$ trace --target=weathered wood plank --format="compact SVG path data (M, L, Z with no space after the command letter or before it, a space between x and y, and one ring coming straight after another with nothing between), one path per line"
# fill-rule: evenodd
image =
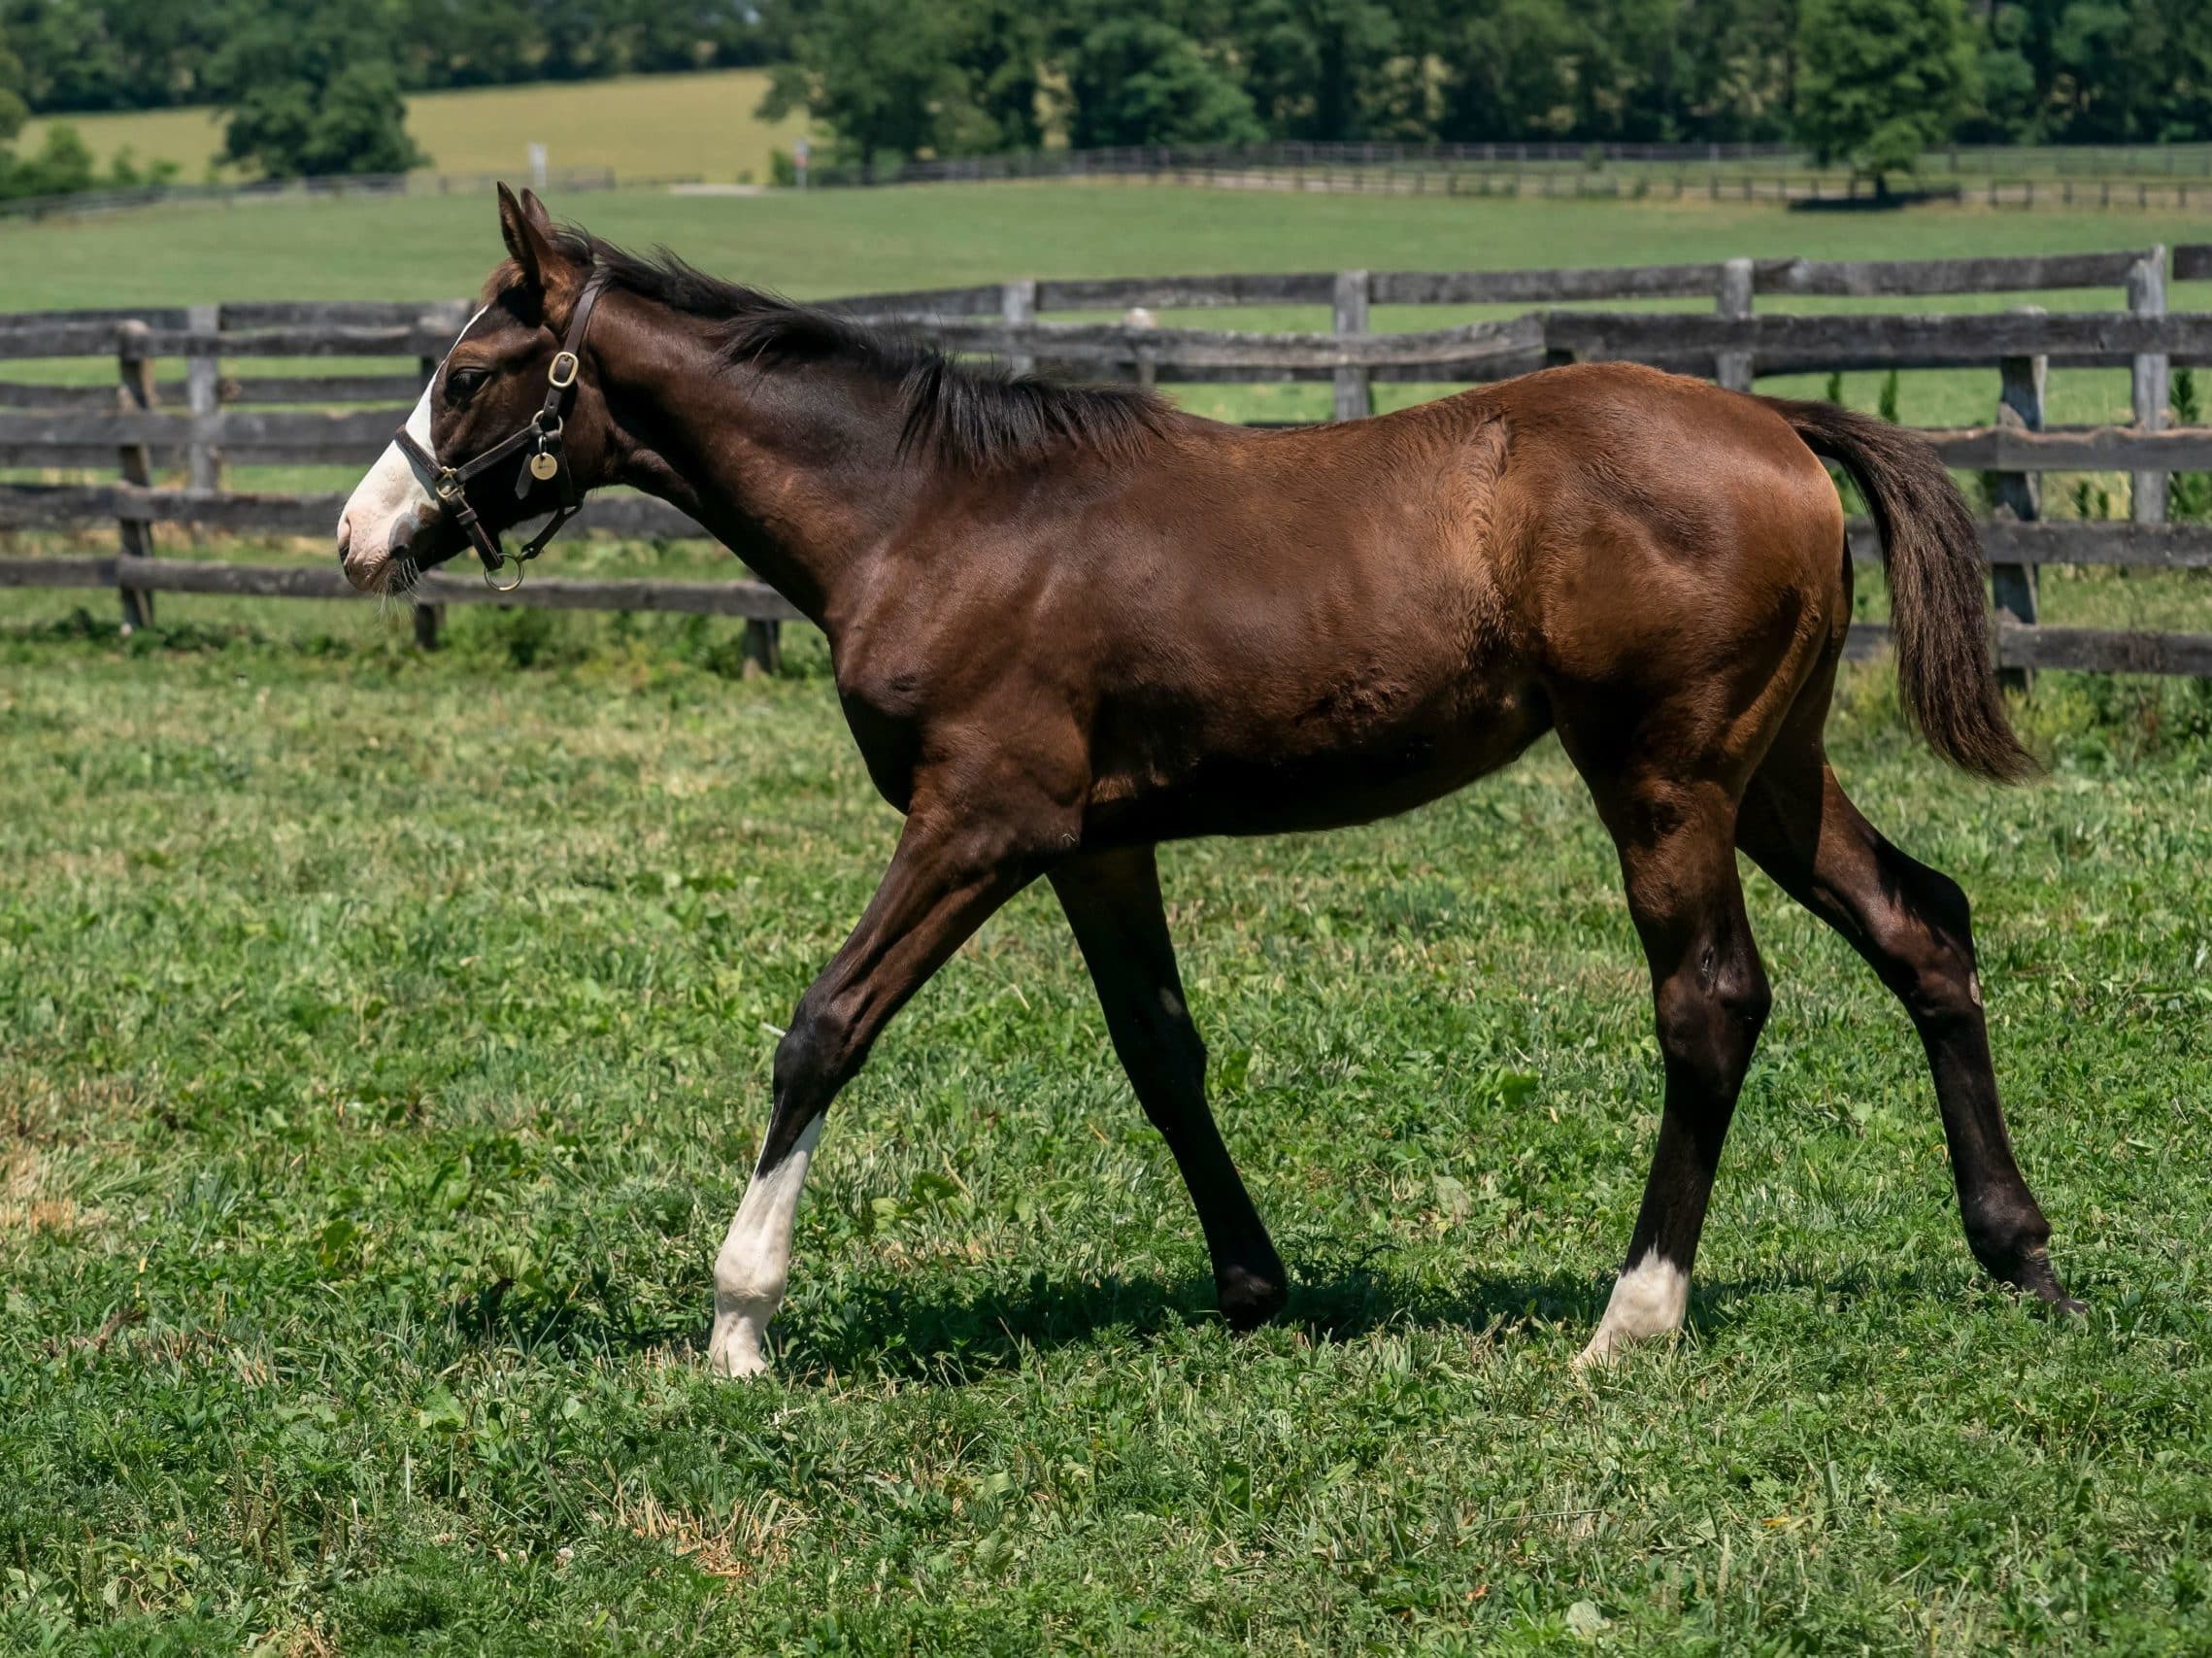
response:
M2174 281L2212 280L2212 244L2178 245L2172 253L2172 273Z
M316 566L249 565L165 558L0 558L0 588L120 588L132 592L286 598L360 598L334 563ZM473 573L431 572L419 591L425 600L441 604L486 603L528 608L646 611L721 616L765 621L795 620L800 613L766 584L745 579L717 582L680 582L654 580L589 580L533 576L513 592L495 592Z
M339 404L377 404L390 407L396 426L420 390L422 382L414 374L382 375L273 376L220 377L217 382L220 405L284 405L313 407ZM0 411L113 410L113 389L103 386L0 381ZM189 397L188 382L182 379L157 380L154 389L156 404L184 404Z
M816 302L820 309L856 317L886 318L983 316L996 315L1000 307L1001 284L960 288L903 291L847 296Z
M1377 272L1372 278L1375 304L1558 303L1578 300L1704 296L1716 291L1721 270L1717 262L1676 265L1573 269L1452 272Z
M290 598L359 598L335 567L237 565L168 558L0 558L0 588L104 589L120 586L130 591ZM607 581L533 578L512 592L494 592L472 575L440 572L426 578L421 596L435 604L485 603L530 608L650 611L782 621L797 619L795 609L764 584L748 580L724 582ZM2212 636L2047 626L1999 628L1997 660L2006 667L2212 677ZM1887 648L1891 630L1881 624L1853 624L1845 655L1861 660Z
M131 413L121 418L144 422L153 400L153 365L145 346L151 330L140 321L126 321L115 328L120 389L118 407ZM125 437L117 439L120 477L125 487L145 488L151 484L151 457L144 442ZM117 529L123 567L154 553L152 528L147 522L118 517ZM123 630L128 631L152 621L153 605L144 592L123 586L119 592Z
M235 533L323 536L332 533L347 497L342 493L269 493L132 489L105 483L100 485L0 485L0 529L62 529L119 520L146 523L166 523ZM651 497L629 494L596 495L568 531L668 540L712 539L704 529L672 505Z
M229 452L234 459L258 450L300 450L372 458L388 439L397 421L389 409L332 411L305 410L266 411L231 408L201 416L186 411L128 410L103 415L59 411L0 414L0 446L174 443L206 442Z
M2028 565L2079 564L2147 568L2212 568L2212 525L2195 524L2149 526L2123 522L2063 520L2025 524L1994 519L1977 524L1984 556L1988 563ZM1853 519L1846 528L1853 560L1871 567L1880 563L1879 541L1870 520Z
M2008 255L1953 259L1835 261L1793 258L1758 260L1754 279L1757 291L1829 296L1891 296L1959 294L2113 287L2124 283L2132 265L2143 256L2140 251L2045 255Z
M1693 371L1725 351L1749 351L1761 373L1875 367L1933 367L1994 364L2004 356L2045 355L2058 364L2120 364L2151 351L2195 356L2212 355L2212 313L2170 313L2160 318L2127 313L1943 315L1904 314L1763 315L1739 319L1685 314L1550 311L1541 315L1545 338L1552 351L1568 351L1580 359L1626 359Z
M340 404L379 404L389 408L394 427L403 421L422 388L423 380L419 371L411 373L311 376L226 376L222 383L224 404L318 406Z
M2212 635L2109 630L2045 626L2032 628L2003 628L1998 635L1999 664L2016 668L2199 677L2212 677Z
M943 321L917 324L916 331L949 350L1007 356L1026 353L1043 359L1106 367L1131 367L1141 348L1155 354L1165 381L1170 366L1324 371L1332 375L1337 368L1399 366L1450 370L1472 365L1492 369L1502 362L1540 360L1543 343L1541 321L1527 318L1502 322L1481 322L1434 331L1349 336L1304 333L1268 333L1038 322L1016 328L1001 321Z
M2037 472L2062 470L2118 470L2152 463L2162 470L2212 469L2212 428L2195 427L2147 432L2124 427L2071 429L2038 432L2001 424L1988 427L1930 430L1924 433L1949 466L1963 469Z
M225 331L340 327L370 328L444 326L449 330L448 346L477 307L465 298L423 301L231 301L220 306L220 328Z

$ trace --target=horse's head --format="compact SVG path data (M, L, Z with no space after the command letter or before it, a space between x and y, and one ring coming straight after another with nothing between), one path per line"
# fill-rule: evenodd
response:
M347 578L359 591L403 590L420 572L476 545L489 568L498 557L498 532L523 521L573 508L583 491L604 481L609 427L604 403L583 361L583 327L596 293L587 292L590 260L574 237L556 233L540 200L526 189L519 200L503 184L498 190L502 232L512 259L495 270L483 307L463 329L402 429L351 494L337 526L337 548Z

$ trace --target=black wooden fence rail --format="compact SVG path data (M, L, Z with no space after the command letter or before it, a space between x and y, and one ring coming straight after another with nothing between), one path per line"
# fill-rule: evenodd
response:
M1019 282L861 296L827 303L852 315L895 321L950 350L1092 377L1164 384L1324 380L1339 419L1367 411L1375 383L1479 384L1570 359L1630 358L1748 387L1758 374L1997 365L2002 388L1993 426L1927 433L1953 466L1992 474L1997 514L1982 527L2003 622L1999 658L2018 678L2036 665L2212 673L2212 645L2202 638L2036 627L2035 567L2054 562L2212 568L2212 526L2165 524L2165 481L2171 473L2212 469L2212 430L2163 431L2167 369L2212 364L2212 314L2168 312L2164 249L1910 261L1740 259L1697 264L1532 271L1282 273ZM0 379L0 468L121 470L121 482L0 484L0 532L117 527L122 558L0 558L0 586L112 586L136 621L155 591L323 597L347 593L337 572L169 560L151 557L157 524L229 534L327 535L341 495L243 493L220 488L224 463L359 466L377 453L469 314L465 300L416 302L253 302L0 315L0 360L114 356L119 388ZM769 663L787 606L759 584L539 581L498 602L571 608L672 609L745 617L754 657ZM1756 312L1758 295L1853 298L2118 288L2126 309L2062 313L2028 309L1968 315ZM2045 431L2042 380L2051 364L2131 367L2135 421L2128 427ZM2133 475L2129 523L2041 522L2038 479L2046 472L2121 471ZM1333 331L1270 333L1159 326L1156 311L1292 306L1329 306ZM684 540L705 533L672 507L620 493L600 497L584 523L601 533ZM1401 332L1371 332L1373 306L1546 306L1509 319ZM226 359L411 358L412 371L224 374ZM1593 302L1711 297L1708 315L1565 308ZM495 597L450 575L428 588L430 628L442 605ZM2174 252L2172 280L2212 279L2212 244ZM151 488L154 469L184 472L189 489ZM183 381L156 378L157 359L184 357ZM1117 321L1046 321L1045 312L1107 314ZM1854 550L1871 558L1872 540L1860 529Z

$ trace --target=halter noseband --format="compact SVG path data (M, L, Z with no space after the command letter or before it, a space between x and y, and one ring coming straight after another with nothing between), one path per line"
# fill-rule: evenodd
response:
M569 401L580 377L582 349L592 311L606 284L606 277L596 274L587 279L579 296L562 345L548 369L548 389L541 407L524 426L463 463L448 466L402 425L393 441L431 484L443 511L458 524L480 558L487 584L506 592L520 584L523 561L535 558L583 505L564 449L563 405ZM525 450L530 453L518 468L515 497L521 500L535 484L559 477L563 501L545 527L512 556L516 580L503 586L491 577L510 561L495 531L486 526L465 497L467 482Z

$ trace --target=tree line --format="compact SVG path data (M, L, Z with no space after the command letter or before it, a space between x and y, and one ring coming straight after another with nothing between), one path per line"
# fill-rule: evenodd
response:
M266 53L252 42L276 29L343 40L348 57L384 64L401 90L590 79L624 73L676 71L761 62L767 40L755 7L743 0L0 0L0 31L18 63L21 96L40 115L199 105L228 106L248 92Z
M23 115L213 103L227 111L226 159L267 174L398 171L426 162L404 128L410 90L754 63L775 65L766 115L805 111L831 135L840 161L975 154L1041 147L1315 141L1795 142L1881 180L1937 142L2140 143L2212 139L2212 0L1152 0L1139 8L1122 0L0 0L0 194L126 180L130 167L99 181L75 135L52 131L41 155L15 158L6 146Z
M1878 166L1928 142L2140 143L2212 138L2212 3L2202 0L765 0L761 19L779 64L770 111L804 108L837 134L845 159L1017 150L1059 138L1078 146L1307 140L1659 142L1793 141Z

